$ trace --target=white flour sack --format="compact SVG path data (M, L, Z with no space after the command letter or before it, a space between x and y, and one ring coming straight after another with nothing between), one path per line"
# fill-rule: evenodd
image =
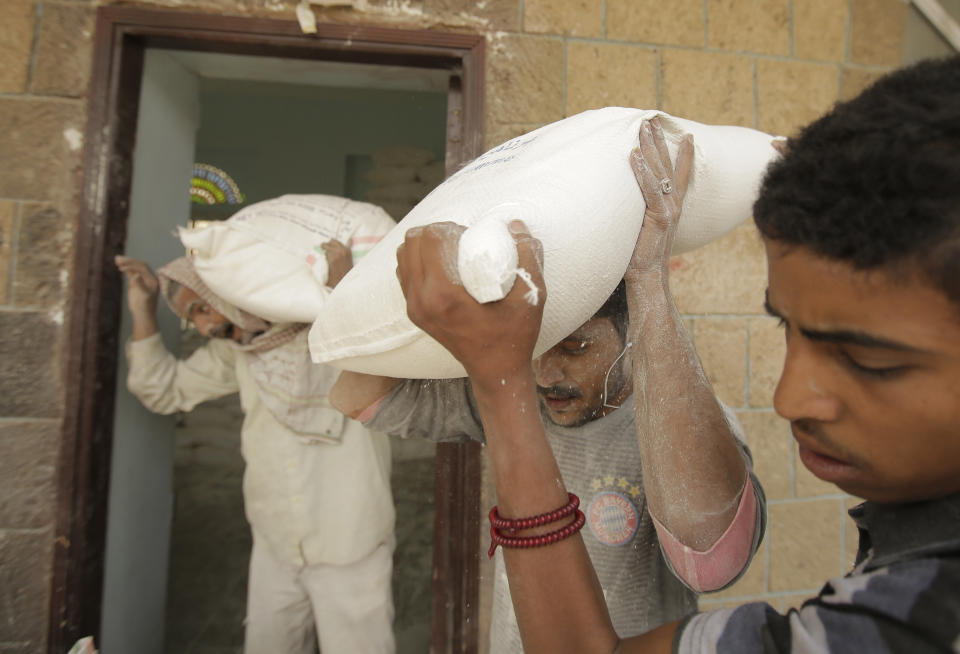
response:
M544 274L548 296L535 354L540 355L590 318L614 289L625 272L640 230L645 204L629 163L629 153L638 145L641 120L659 115L673 159L684 133L693 133L695 150L694 166L673 253L688 251L716 239L749 218L763 173L775 154L770 135L742 127L705 125L650 110L611 107L578 114L507 142L480 156L434 189L338 285L320 311L308 337L314 362L326 362L346 370L404 378L443 378L465 376L464 368L439 344L416 327L406 316L405 300L396 277L396 250L408 228L447 220L466 226L458 256L460 278L478 301L495 300L512 287L516 263L515 247L498 225L491 229L491 221L523 220L544 247Z
M381 238L397 225L394 220L378 206L334 196L290 194L253 204L244 208L226 220L196 229L180 228L180 240L192 254L197 273L213 292L235 306L271 322L313 322L332 291L327 286L327 260L321 244L334 238L350 246L355 263L363 258Z

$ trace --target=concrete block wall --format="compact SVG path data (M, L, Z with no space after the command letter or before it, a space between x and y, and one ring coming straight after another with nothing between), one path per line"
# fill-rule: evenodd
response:
M490 147L549 122L586 109L614 104L656 108L704 122L737 124L787 134L901 62L907 0L485 0L344 0L344 6L315 8L319 21L483 33L487 38L486 146ZM0 653L45 651L50 584L57 468L65 381L62 347L81 178L81 163L95 11L107 0L3 0L0 9L0 369ZM765 273L761 247L750 224L721 240L674 261L673 288L710 377L722 399L736 408L743 419L770 502L770 525L764 548L746 576L729 591L703 601L704 607L764 597L783 607L814 591L824 577L842 573L850 563L854 533L843 512L851 500L810 477L796 460L787 428L772 412L770 396L782 361L781 336L761 308ZM294 20L295 0L124 0L126 6Z

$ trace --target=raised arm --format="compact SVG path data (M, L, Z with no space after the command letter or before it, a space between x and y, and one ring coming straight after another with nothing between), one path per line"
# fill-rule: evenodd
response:
M198 349L186 360L180 361L167 351L158 332L156 315L159 292L159 279L145 262L130 257L116 256L115 263L128 280L127 300L133 323L132 337L126 348L128 364L127 388L152 412L164 414L190 410L199 403L236 392L238 387L234 365L235 352L226 341L215 339Z
M665 529L683 545L699 553L710 549L725 533L737 514L742 492L748 482L745 457L704 372L669 290L670 254L693 162L693 140L688 136L680 143L677 164L673 166L657 120L642 127L641 146L630 159L647 206L643 224L626 276L634 370L635 406L645 489L650 514L658 521L663 542ZM739 538L739 552L732 561L714 561L729 568L718 583L715 577L711 583L721 586L738 574L749 558L754 514L743 517L748 536ZM695 588L701 589L694 580L687 579Z
M156 276L147 264L143 261L118 254L115 258L115 263L128 282L127 299L133 325L132 339L136 341L144 339L158 332L156 315L159 291L159 282Z

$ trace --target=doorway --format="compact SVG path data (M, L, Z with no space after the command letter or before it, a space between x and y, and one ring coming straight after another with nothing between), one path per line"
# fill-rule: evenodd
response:
M110 575L134 570L164 577L163 524L175 518L170 501L173 479L154 479L149 541L154 544L152 563L136 557L119 565L113 528L130 526L138 505L124 518L108 485L124 484L123 475L136 477L136 465L117 465L121 442L114 416L124 413L122 394L115 390L123 383L121 285L111 259L135 241L142 222L135 218L137 168L134 155L146 142L138 132L146 107L137 105L153 79L144 76L158 54L168 68L181 68L192 74L200 97L244 93L263 98L265 85L286 96L284 104L291 108L294 96L309 103L311 94L364 96L368 106L385 100L377 94L404 89L407 95L431 92L409 86L446 84L440 129L443 141L438 149L448 172L480 153L482 115L482 36L323 25L316 36L301 35L295 22L189 15L156 11L102 8L98 13L95 70L91 92L85 168L84 215L79 229L69 375L76 383L67 405L74 419L66 421L63 496L75 499L60 508L59 527L72 546L57 551L49 651L61 651L80 635L97 634L110 622L110 602L116 602ZM445 445L437 447L432 474L434 517L429 639L432 651L470 651L476 647L477 533L479 466L476 447ZM327 174L323 186L292 188L295 175L287 174L285 192L368 193L361 173L371 165L371 149L354 138L353 152L338 152L343 175ZM199 139L190 155L211 156L238 149L238 142L204 150ZM126 612L142 599L141 616L156 616L144 594L119 602ZM260 179L248 187L253 201L258 193L279 194L277 186L259 185ZM175 457L172 450L140 454L155 461ZM146 231L167 229L154 218L145 222ZM158 448L169 438L157 437L150 442ZM127 617L120 621L128 628L138 622ZM242 171L242 157L230 166Z

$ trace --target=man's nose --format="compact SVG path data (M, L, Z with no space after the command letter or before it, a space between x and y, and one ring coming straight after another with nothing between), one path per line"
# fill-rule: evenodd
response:
M774 394L774 408L779 415L788 420L808 419L823 422L834 422L841 416L843 404L836 391L838 387L831 362L822 355L817 354L815 345L802 342L797 344L798 338L788 345L783 370Z
M556 347L549 350L538 358L533 361L533 369L536 381L539 386L546 387L556 385L563 381L564 375L560 357Z
M194 320L194 324L198 332L205 337L209 337L216 326L213 320L207 316L199 316Z

